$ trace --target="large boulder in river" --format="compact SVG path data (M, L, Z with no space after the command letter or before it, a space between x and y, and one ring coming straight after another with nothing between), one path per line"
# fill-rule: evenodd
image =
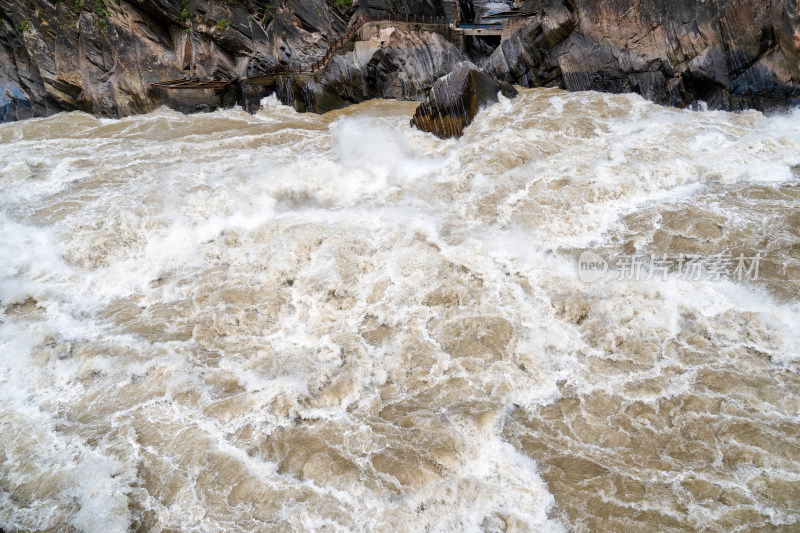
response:
M498 102L500 93L507 97L514 97L518 92L510 85L503 82L499 83L482 72L473 64L464 61L451 73L436 81L427 99L417 108L410 124L423 131L430 132L442 138L460 137L466 127L470 124L481 109Z

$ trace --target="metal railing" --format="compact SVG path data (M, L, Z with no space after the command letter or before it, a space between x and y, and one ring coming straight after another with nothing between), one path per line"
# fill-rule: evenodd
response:
M488 30L502 31L503 26L502 23L494 23L490 24L480 23L466 23L460 25L460 29Z
M206 80L202 80L199 78L183 78L151 83L151 88L170 89L224 89L231 85L232 80L225 80L214 78Z

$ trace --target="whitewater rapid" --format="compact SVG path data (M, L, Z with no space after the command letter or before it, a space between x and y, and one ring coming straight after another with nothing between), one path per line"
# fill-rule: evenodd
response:
M237 109L187 116L166 110L115 121L75 113L0 125L0 526L7 531L648 531L794 529L800 524L800 216L800 111L776 115L679 110L656 106L636 96L535 89L483 111L460 140L443 141L408 127L415 103L375 101L325 115L299 114L269 98L255 116ZM587 250L608 261L612 269L628 256L762 257L758 278L688 278L675 268L657 278L582 280L577 258Z

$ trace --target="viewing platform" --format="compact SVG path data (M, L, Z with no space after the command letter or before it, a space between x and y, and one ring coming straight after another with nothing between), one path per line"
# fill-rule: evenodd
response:
M488 24L484 23L476 24L461 24L459 28L465 36L502 36L503 32L503 23L501 22Z
M211 110L233 106L236 101L236 82L232 80L224 80L215 78L204 80L196 78L176 79L152 83L149 91L150 95L155 101L172 109L186 113Z

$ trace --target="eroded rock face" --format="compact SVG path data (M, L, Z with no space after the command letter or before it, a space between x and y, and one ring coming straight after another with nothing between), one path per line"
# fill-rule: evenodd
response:
M166 0L0 0L0 121L46 115L57 111L78 109L101 115L115 117L149 111L160 102L149 93L151 82L186 77L243 78L248 67L270 66L281 62L295 64L315 61L326 51L329 44L345 31L350 15L321 0L310 0L306 2L276 1L265 11L263 1L241 0L225 2Z
M499 83L482 72L473 64L466 62L461 64L451 73L437 80L430 92L430 96L418 107L410 124L423 131L431 132L441 138L460 137L465 129L473 120L480 110L499 101L499 92L508 97L514 97L518 92L507 83Z
M149 111L159 103L149 92L151 82L184 77L236 78L271 65L309 65L322 57L331 43L346 32L356 14L389 12L425 16L443 16L445 3L435 0L355 0L352 7L337 7L335 0L101 0L0 0L0 122L74 109L114 117ZM554 86L570 90L633 91L661 104L685 106L703 99L713 108L736 109L751 107L765 109L797 104L800 99L800 18L797 0L527 0L522 9L539 13L479 64L490 77L527 87ZM277 88L278 97L300 110L325 111L376 97L410 99L425 97L433 82L465 57L441 35L407 28L385 35L389 28L381 28L377 41L371 38L334 57L319 76L293 79Z
M380 28L372 24L365 27L363 32L366 39L354 42L350 51L334 55L323 69L314 77L294 77L277 82L276 93L283 103L292 105L299 111L325 112L374 98L387 98L403 100L420 100L424 98L437 79L450 72L465 59L464 55L451 43L439 34L425 31L416 31L399 27Z
M717 1L681 0L666 2L651 0L528 0L523 8L539 14L497 49L485 64L486 73L508 82L530 87L543 86L558 87L574 91L637 92L654 102L682 107L703 100L712 108L730 109L756 108L763 109L797 104L800 99L800 22L797 0L721 0Z
M48 114L52 111L78 109L106 116L121 116L148 111L155 105L147 95L151 82L186 76L210 76L233 77L243 72L246 62L238 57L243 52L265 61L273 61L263 29L240 10L192 1L183 14L181 1L154 0L128 1L81 1L71 2L40 0L25 2L21 0L0 0L0 16L3 22L0 37L0 58L0 87L6 95L15 94L16 108L30 104L36 115Z
M114 117L149 111L161 102L149 92L151 82L186 77L238 78L247 76L248 68L256 71L276 65L310 65L324 55L331 43L344 34L357 11L363 13L407 13L432 17L443 15L443 4L437 0L398 0L390 4L376 0L356 0L355 5L327 0L0 0L0 120L42 116L62 110L80 109L95 114ZM447 57L436 59L438 42L424 37L407 39L405 44L394 37L382 64L373 67L357 64L358 70L375 70L373 86L361 91L357 85L341 90L356 79L353 69L341 64L345 77L338 79L334 73L323 82L326 90L301 89L320 94L324 110L382 95L409 94L420 82L388 90L388 85L405 82L391 76L393 62L402 61L404 55L413 59L421 47L435 55L429 74L422 73L432 83L452 61Z

